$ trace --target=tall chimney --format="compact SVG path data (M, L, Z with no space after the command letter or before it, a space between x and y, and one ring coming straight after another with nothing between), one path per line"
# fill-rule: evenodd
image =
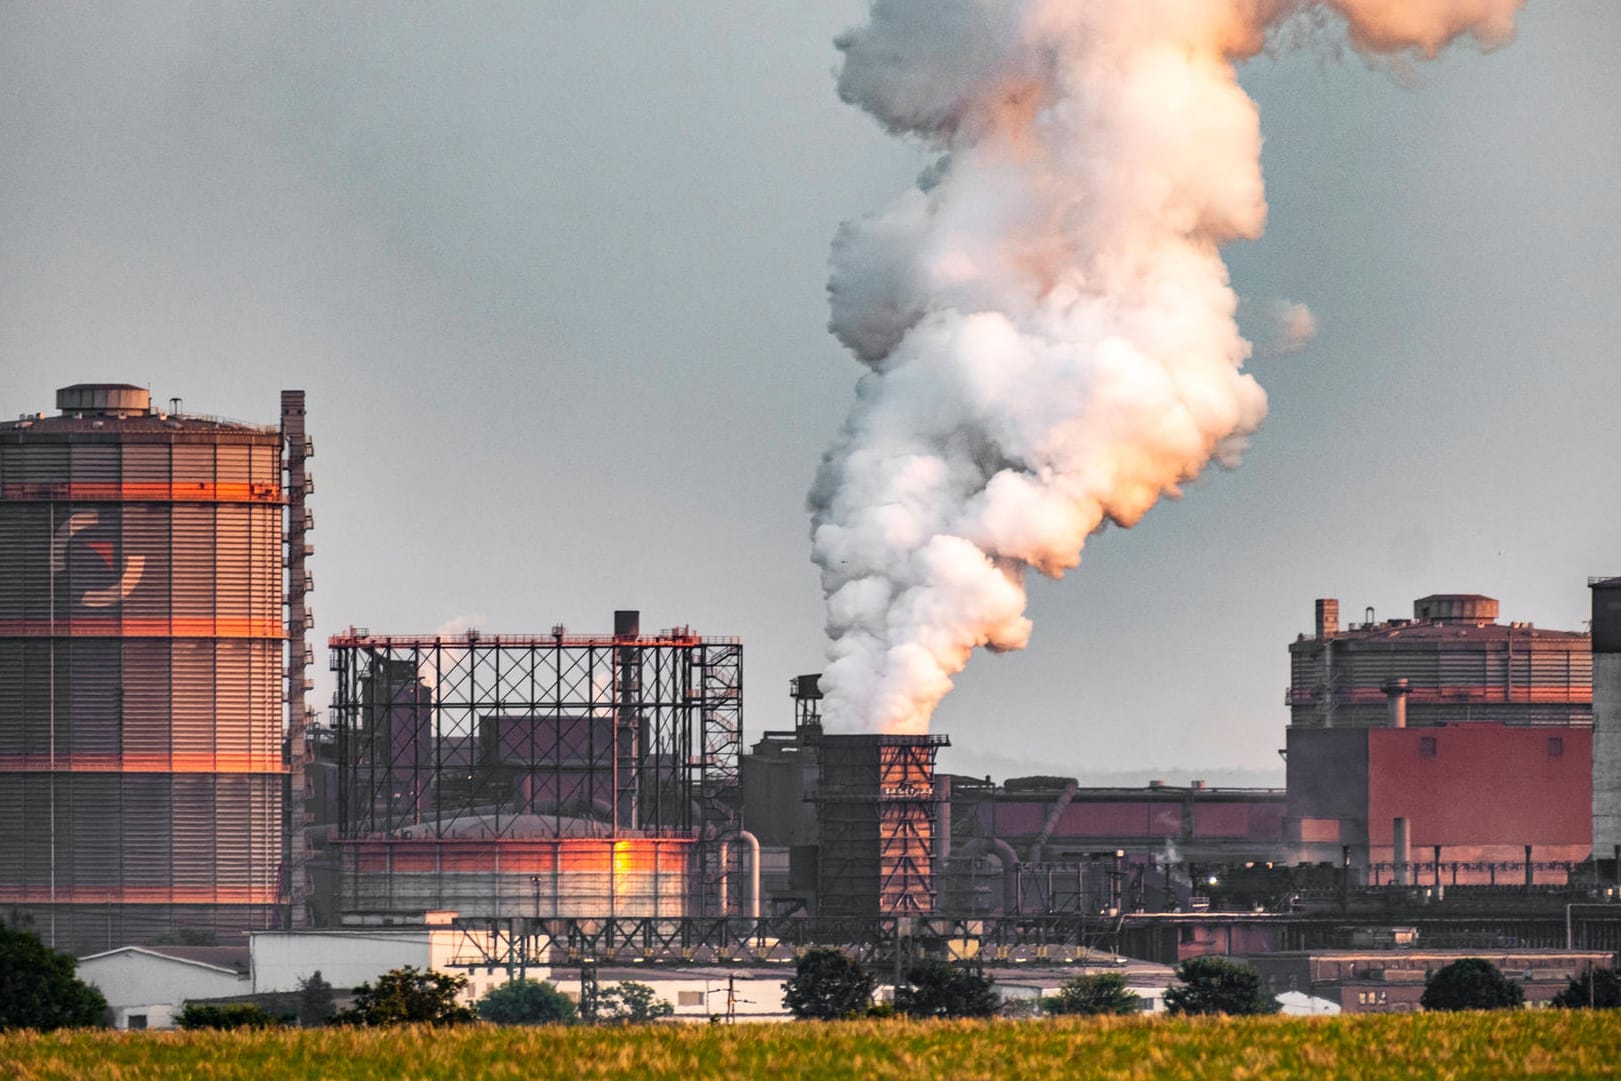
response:
M639 707L641 698L641 651L633 643L639 635L639 610L616 610L614 614L614 637L619 644L616 649L617 678L616 683L617 710L615 740L615 831L639 829L640 774L642 767L642 749L646 744L645 720Z
M1320 598L1315 601L1316 617L1315 624L1316 636L1319 640L1335 638L1339 631L1339 601L1334 598Z

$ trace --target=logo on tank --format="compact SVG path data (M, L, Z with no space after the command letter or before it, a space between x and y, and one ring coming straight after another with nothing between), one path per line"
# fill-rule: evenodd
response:
M146 559L139 555L121 556L115 528L110 525L103 525L99 510L75 512L58 528L53 538L51 557L52 573L60 573L71 566L74 583L84 583L84 590L75 603L83 608L102 608L109 607L127 598L140 583Z

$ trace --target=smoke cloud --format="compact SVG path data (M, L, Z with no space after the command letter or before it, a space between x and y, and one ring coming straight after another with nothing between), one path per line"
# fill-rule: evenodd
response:
M1174 497L1212 461L1231 468L1267 411L1266 394L1242 368L1252 349L1239 333L1221 243L1260 235L1266 218L1257 109L1237 83L1235 65L1261 51L1291 19L1338 15L1363 53L1430 56L1462 37L1488 49L1511 39L1518 0L874 0L869 23L840 37L839 95L895 132L939 150L938 160L884 212L842 226L833 244L829 329L870 369L812 487L813 551L828 602L827 719L833 726L920 732L975 648L1022 649L1030 634L1023 577L1030 568L1055 578L1078 564L1085 539L1108 521L1130 527L1161 497Z
M1315 339L1317 332L1316 316L1306 304L1281 299L1273 302L1269 311L1271 330L1269 339L1260 352L1265 356L1279 356L1298 351Z

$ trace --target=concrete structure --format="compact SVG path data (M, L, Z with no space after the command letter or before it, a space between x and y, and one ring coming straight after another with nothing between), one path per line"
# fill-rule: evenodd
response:
M1349 866L1362 883L1393 885L1564 884L1569 866L1588 858L1592 842L1593 655L1588 634L1497 622L1498 601L1478 594L1438 594L1414 601L1414 618L1339 627L1337 600L1318 600L1314 633L1291 644L1290 725L1286 733L1287 795L1284 834L1288 861Z
M283 436L276 426L258 426L152 407L147 390L122 384L89 384L60 389L57 416L34 414L0 425L0 822L0 906L31 922L49 943L78 950L147 940L180 930L222 936L279 924L285 854L283 713Z
M1528 1007L1544 1007L1587 967L1608 968L1614 961L1613 955L1596 951L1532 950L1411 950L1369 951L1347 950L1289 951L1244 957L1243 961L1259 970L1268 993L1302 992L1337 1003L1343 1013L1400 1013L1417 1011L1428 978L1450 963L1472 957L1488 960L1523 989Z
M1592 802L1593 855L1598 859L1614 861L1614 877L1621 881L1621 578L1608 577L1590 580L1592 599L1593 701Z
M243 995L252 990L245 952L236 947L206 947L128 946L80 958L77 977L98 988L108 1001L110 1025L117 1029L160 1029L173 1027L174 1019L186 1002Z

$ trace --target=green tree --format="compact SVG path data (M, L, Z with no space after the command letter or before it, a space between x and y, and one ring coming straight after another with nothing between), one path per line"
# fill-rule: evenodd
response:
M1057 995L1042 999L1042 1006L1048 1013L1067 1015L1133 1014L1139 1012L1142 1000L1129 989L1124 973L1102 972L1077 976L1062 985Z
M994 979L981 971L955 966L942 961L930 961L913 967L906 972L905 983L895 989L895 1006L898 1011L914 1018L930 1018L989 1017L995 1015L1000 1005L1000 997L993 989Z
M599 1022L611 1024L633 1024L648 1023L674 1014L674 1008L667 1000L657 999L655 990L651 986L633 981L624 981L602 989L599 995L597 1017Z
M385 973L373 984L363 984L357 988L352 1006L333 1015L333 1022L340 1024L379 1026L413 1023L426 1023L443 1026L472 1022L477 1018L472 1009L460 1003L459 998L467 983L467 978L405 966Z
M576 1004L552 982L528 979L510 981L487 992L477 1004L477 1013L485 1020L505 1025L572 1024L579 1018Z
M21 1028L48 1030L66 1027L96 1027L104 1024L107 1004L100 991L77 978L75 972L77 962L72 956L51 950L32 932L0 926L0 1031Z
M335 998L332 985L322 977L320 970L315 970L312 975L298 980L296 1013L298 1022L302 1027L318 1027L327 1023L336 1012Z
M1552 1000L1552 1005L1557 1008L1593 1008L1610 1009L1621 1008L1621 976L1615 969L1597 968L1582 972L1579 976L1570 980L1567 989L1556 994Z
M1275 998L1264 991L1259 974L1255 969L1220 957L1204 956L1183 961L1176 967L1176 976L1180 983L1166 991L1165 1002L1169 1013L1194 1015L1215 1014L1247 1015L1276 1013L1281 1007Z
M859 962L835 949L815 948L807 951L798 959L794 976L784 983L784 1005L798 1020L837 1020L861 1015L871 1006L875 979Z
M283 1024L283 1020L273 1016L255 1003L231 1003L217 1004L201 1002L187 1002L175 1019L176 1025L184 1030L259 1028L277 1027Z
M1441 968L1431 976L1419 1002L1425 1010L1447 1011L1512 1008L1520 1006L1524 999L1523 988L1507 979L1491 962L1478 958L1465 958Z

